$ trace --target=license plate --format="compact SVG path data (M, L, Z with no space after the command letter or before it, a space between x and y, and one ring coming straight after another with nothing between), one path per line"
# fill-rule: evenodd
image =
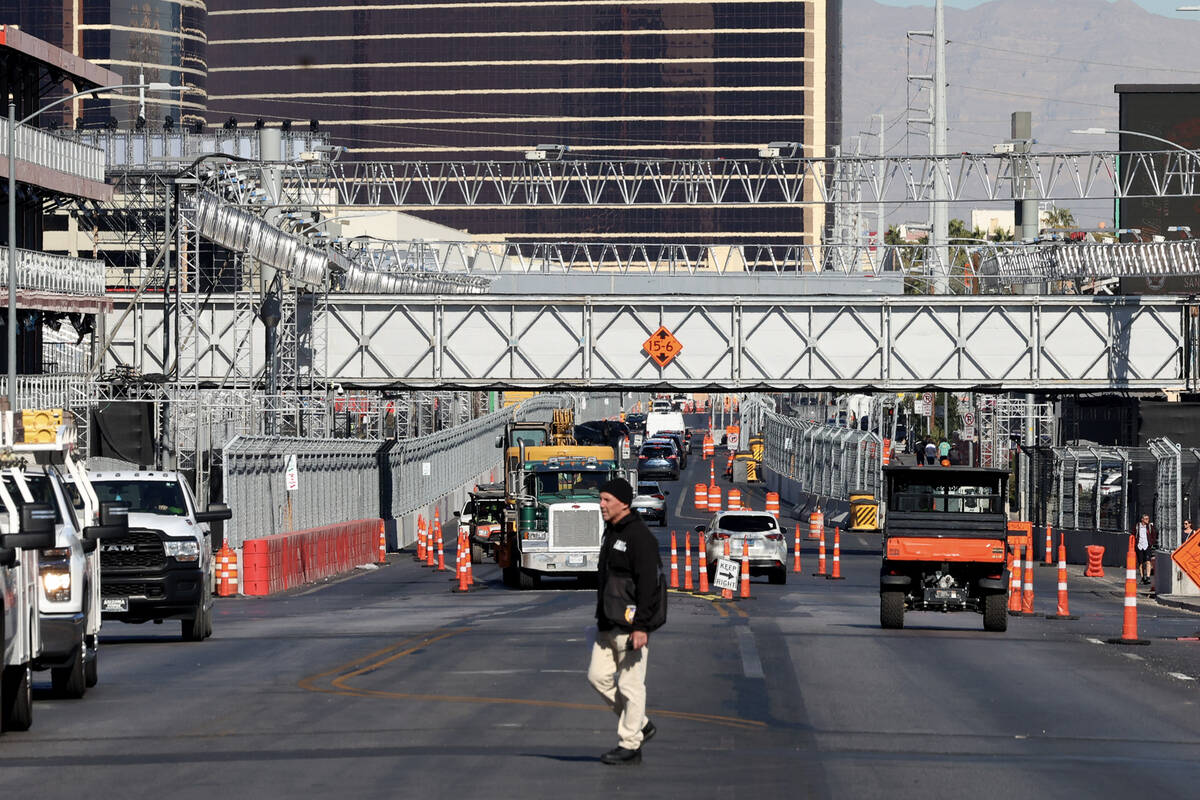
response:
M958 599L960 593L956 590L950 589L944 590L939 588L935 593L935 598L948 600L953 599Z
M586 563L586 556L582 555L568 555L566 561L567 566L584 566Z
M102 598L102 610L113 612L127 612L129 609L129 603L128 598Z

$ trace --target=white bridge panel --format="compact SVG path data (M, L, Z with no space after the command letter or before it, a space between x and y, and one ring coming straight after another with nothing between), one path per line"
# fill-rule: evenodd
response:
M985 296L819 297L644 296L640 297L390 296L333 296L328 318L315 323L328 326L328 381L349 385L410 387L622 387L910 389L936 386L952 389L1159 389L1191 385L1184 357L1189 310L1182 298ZM235 354L232 298L215 297L200 313L199 360L184 352L182 376L198 370L201 383L224 383ZM140 305L112 334L106 366L131 363L143 372L161 371L161 306ZM661 324L683 344L679 356L661 369L641 348L644 342ZM123 310L119 304L108 323L113 326ZM256 350L264 339L255 332Z

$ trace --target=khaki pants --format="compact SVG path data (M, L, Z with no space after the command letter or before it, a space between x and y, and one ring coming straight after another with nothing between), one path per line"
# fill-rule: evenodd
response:
M630 634L615 630L597 632L588 672L588 680L618 716L619 746L629 749L638 750L642 743L642 729L648 722L645 712L646 700L645 679L649 650L648 645L638 650L626 649L630 640Z

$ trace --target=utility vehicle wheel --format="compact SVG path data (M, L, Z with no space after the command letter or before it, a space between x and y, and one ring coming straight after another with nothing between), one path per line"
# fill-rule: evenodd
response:
M0 695L2 702L0 709L0 730L11 731L24 731L29 729L32 723L33 700L32 693L32 663L21 664L4 668L0 688Z
M539 584L539 579L536 574L523 570L519 570L518 579L518 585L521 590L531 590L537 588Z
M83 641L81 640L75 651L72 661L71 666L51 669L52 686L55 693L60 696L75 699L83 697L87 688L85 669L85 655L86 649Z
M85 683L88 688L92 688L98 684L98 666L99 654L98 641L93 638L92 645L92 658L85 662Z
M1006 596L998 593L986 595L984 599L983 626L985 631L1004 632L1007 628L1008 620Z
M482 564L486 556L483 546L477 543L471 543L471 564Z
M904 624L904 593L897 591L888 591L880 593L880 623L882 628L889 629L902 629Z

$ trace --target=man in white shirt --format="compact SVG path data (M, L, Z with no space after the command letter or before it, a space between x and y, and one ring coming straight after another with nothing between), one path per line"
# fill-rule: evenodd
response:
M1157 544L1157 531L1148 514L1143 514L1140 520L1134 527L1133 534L1135 538L1135 551L1137 560L1138 570L1141 577L1140 582L1145 585L1150 583L1152 553Z

